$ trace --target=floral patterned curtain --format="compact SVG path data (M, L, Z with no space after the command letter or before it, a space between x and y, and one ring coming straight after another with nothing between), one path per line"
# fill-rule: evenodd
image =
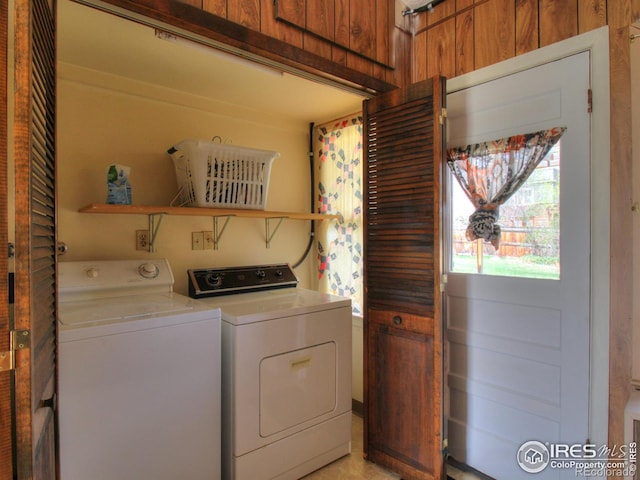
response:
M342 215L343 222L335 220L324 220L318 223L316 240L318 272L318 289L328 293L351 298L353 313L362 314L362 266L363 244L362 221L362 185L363 129L361 116L351 116L314 128L314 155L317 203L317 212L322 213L336 213Z
M468 240L483 239L491 243L497 251L499 247L501 229L497 222L499 218L499 209L522 185L563 134L567 127L557 127L542 131L514 136L497 140L449 149L447 163L464 191L476 209L469 219L466 235Z

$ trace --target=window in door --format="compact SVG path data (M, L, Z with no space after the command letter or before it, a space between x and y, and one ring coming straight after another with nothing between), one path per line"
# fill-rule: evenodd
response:
M467 240L466 231L470 215L476 210L454 177L449 180L452 190L452 227L451 244L452 272L535 278L560 279L560 173L561 141L559 141L539 164L527 180L500 209L501 240L497 250L486 240Z

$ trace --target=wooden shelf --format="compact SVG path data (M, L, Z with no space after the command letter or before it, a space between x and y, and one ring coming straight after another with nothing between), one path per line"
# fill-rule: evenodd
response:
M133 205L118 205L93 203L79 209L79 212L86 213L127 214L133 214L156 215L160 214L186 216L191 216L226 217L231 216L249 218L285 218L299 220L310 220L341 219L341 215L333 214L302 213L294 212L283 212L243 209L206 208L194 207L151 206Z
M161 221L164 215L184 216L205 216L214 218L214 249L218 249L219 241L228 222L231 217L246 218L260 218L265 220L266 245L268 249L271 241L283 219L304 220L316 220L337 219L342 222L341 215L329 214L265 211L261 210L212 208L132 205L117 205L93 203L79 209L80 213L109 214L128 214L147 215L149 219L149 251L154 251L155 241ZM278 222L273 228L271 225L270 220L277 220ZM224 224L220 225L218 219L225 218Z

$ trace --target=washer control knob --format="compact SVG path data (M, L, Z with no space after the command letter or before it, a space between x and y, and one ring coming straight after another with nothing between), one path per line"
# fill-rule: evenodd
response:
M264 279L266 275L265 271L260 269L259 268L256 272L256 276L260 279Z
M90 278L97 278L99 274L99 270L95 267L91 267L86 270L86 276Z
M138 272L142 277L150 279L155 278L159 275L160 271L157 265L150 263L142 263L138 268Z

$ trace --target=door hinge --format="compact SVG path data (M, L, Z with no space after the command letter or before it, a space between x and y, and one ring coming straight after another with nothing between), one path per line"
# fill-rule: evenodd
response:
M588 104L587 109L588 113L592 113L593 103L592 94L592 90L590 89L588 89L588 94L587 92L588 100Z
M12 330L10 333L10 350L5 352L0 352L0 372L14 370L15 368L15 353L16 351L30 348L30 330Z
M442 108L439 117L439 124L442 125L444 124L444 120L447 116L447 110L446 108Z
M446 273L441 275L440 286L440 292L444 294L445 290L448 278Z

